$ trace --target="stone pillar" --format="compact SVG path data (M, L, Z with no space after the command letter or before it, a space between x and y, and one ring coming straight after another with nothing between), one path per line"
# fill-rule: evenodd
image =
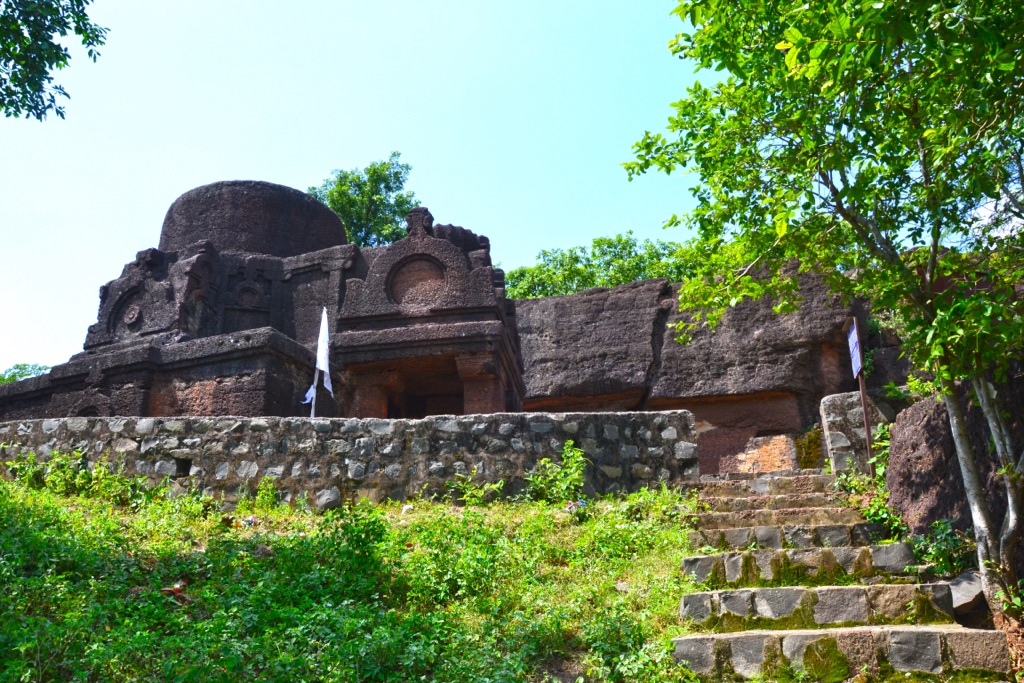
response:
M863 410L859 391L822 397L820 405L820 413L825 445L834 472L854 471L869 475L874 473L868 463L867 444L864 428ZM877 404L869 399L868 412L872 431L880 424L890 422L894 416L891 409L884 404Z
M456 363L459 376L463 383L463 409L465 414L486 414L506 411L505 388L498 371L498 365L492 354L456 357Z

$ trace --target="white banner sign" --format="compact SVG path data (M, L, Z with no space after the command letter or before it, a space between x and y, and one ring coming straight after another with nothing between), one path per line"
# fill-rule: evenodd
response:
M849 346L854 378L858 377L862 370L862 359L860 347L860 343L856 319L853 319L852 324L848 331L848 342Z

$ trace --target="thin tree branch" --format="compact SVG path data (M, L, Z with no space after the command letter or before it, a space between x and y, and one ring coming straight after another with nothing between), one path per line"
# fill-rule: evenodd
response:
M917 142L922 173L922 178L929 207L929 211L932 215L931 220L931 241L929 245L929 257L924 276L924 293L930 297L932 293L940 239L941 239L941 214L935 205L935 197L932 191L932 179L926 149L920 137Z

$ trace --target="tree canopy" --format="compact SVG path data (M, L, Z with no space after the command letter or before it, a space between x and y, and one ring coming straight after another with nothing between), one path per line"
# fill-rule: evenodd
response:
M836 291L871 299L873 310L899 326L906 352L919 368L932 372L943 390L972 511L988 597L1017 590L1013 557L1020 539L1024 497L1024 458L1021 435L1012 433L1002 415L992 380L1002 378L1009 359L1019 356L1024 336L1024 302L1015 286L1024 280L1022 164L1024 88L1024 6L1008 0L981 0L970 2L827 0L811 4L789 0L685 0L674 11L687 25L669 47L719 79L712 85L695 84L674 107L668 134L648 133L635 145L636 159L626 165L631 178L651 170L696 172L701 180L694 192L699 206L682 221L697 231L695 273L684 283L680 301L694 313L683 334L700 324L714 326L725 310L743 298L773 294L779 312L798 306L795 270L819 271ZM1010 512L1001 528L994 528L978 475L977 458L990 455L987 443L971 443L955 388L957 379L972 386L989 423Z
M12 366L6 370L0 372L0 385L11 383L24 379L44 374L50 370L50 367L45 365L20 363Z
M92 0L8 0L0 4L0 108L7 117L23 116L43 120L50 111L63 119L65 110L58 102L58 97L70 98L62 86L53 84L52 72L64 68L69 64L70 54L58 39L73 34L80 37L89 57L95 61L99 54L96 48L104 44L107 30L91 22L85 10Z
M412 191L403 190L412 166L400 162L400 152L392 152L387 160L371 163L365 169L337 170L318 187L309 187L309 193L325 204L340 217L346 228L349 241L361 247L375 247L391 243L405 236L405 218L409 211L419 205Z
M570 294L594 287L612 287L638 280L664 277L676 282L683 279L691 269L687 247L679 243L645 240L641 242L629 231L625 234L595 238L590 248L579 246L566 249L542 250L537 257L537 264L514 269L506 274L506 291L511 298L521 299Z

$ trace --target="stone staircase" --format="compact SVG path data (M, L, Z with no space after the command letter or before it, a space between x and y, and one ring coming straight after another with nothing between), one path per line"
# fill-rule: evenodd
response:
M679 612L694 634L674 639L674 659L687 664L705 682L742 680L843 682L849 680L992 681L1009 680L1009 653L1002 632L967 629L955 623L952 596L948 582L928 581L927 572L916 566L912 548L906 543L886 542L885 528L867 522L832 489L834 478L816 470L702 476L697 486L706 509L695 516L690 542L703 553L683 559L682 571L704 590L683 596Z

